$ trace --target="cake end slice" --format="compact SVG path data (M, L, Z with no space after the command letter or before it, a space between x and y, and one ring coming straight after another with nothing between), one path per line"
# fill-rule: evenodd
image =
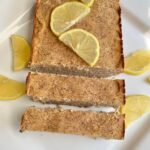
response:
M32 107L27 109L22 118L21 125L21 131L38 131L51 132L55 132L69 134L74 134L87 136L97 138L102 137L100 138L113 139L123 139L124 137L124 115L119 114L115 113L109 113L91 112L83 111L67 110L55 108L34 108Z

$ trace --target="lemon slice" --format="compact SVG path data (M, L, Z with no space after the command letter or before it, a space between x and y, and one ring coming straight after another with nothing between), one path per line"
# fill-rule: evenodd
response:
M150 51L146 50L141 50L136 52L130 56L126 58L125 59L125 68L124 72L128 74L135 75L139 75L144 73L150 69Z
M142 95L131 95L133 96L128 96L126 99L126 105L122 107L121 112L125 114L125 118L126 126L127 127L134 121L141 117L144 113L150 112L150 97Z
M30 59L30 46L26 40L22 37L17 35L13 35L11 36L13 51L13 67L14 71L18 71L21 70L26 67Z
M100 50L99 43L96 37L92 34L82 29L73 29L66 32L59 37L59 40L63 42L63 43L69 47L79 56L87 63L91 66L94 66L98 60L99 58Z
M1 75L0 76L0 100L14 100L25 94L26 90L26 85L23 83L18 82L14 80L8 78Z
M95 0L81 0L83 3L89 7L91 7L93 5L94 1Z
M51 21L50 23L51 29L55 35L59 35L67 30L72 26L79 21L88 14L90 13L90 8L89 8L85 5L79 2L74 1L72 2L67 2L59 6L54 9L51 15Z

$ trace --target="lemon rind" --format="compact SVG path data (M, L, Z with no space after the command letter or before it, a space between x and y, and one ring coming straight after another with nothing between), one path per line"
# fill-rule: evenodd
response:
M90 7L94 4L94 0L90 0L92 1L89 3L87 3L83 0L80 1L83 3L89 7Z

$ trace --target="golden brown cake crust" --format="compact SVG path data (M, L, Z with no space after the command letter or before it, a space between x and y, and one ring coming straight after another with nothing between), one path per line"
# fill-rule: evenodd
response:
M21 131L39 131L54 132L70 134L75 134L88 136L96 138L99 137L113 139L123 139L124 137L124 115L115 113L106 113L81 111L69 110L60 109L44 108L43 109L35 108L32 107L27 109L22 118L21 127Z
M27 83L27 95L31 97L32 97L33 100L42 102L43 103L47 103L62 104L80 106L101 106L99 105L118 107L124 105L125 101L124 80L111 80L95 78L82 77L74 76L69 76L61 75L38 73L29 73Z
M37 2L35 18L34 23L34 29L32 46L33 52L31 61L30 65L32 70L37 70L43 72L49 72L66 74L70 74L88 76L96 76L100 77L113 75L122 72L124 64L122 42L121 20L120 15L120 9L119 0L96 0L94 4L91 9L91 13L81 21L72 28L81 28L86 30L94 34L98 39L100 43L101 50L100 51L100 58L98 62L94 67L90 67L71 50L58 40L58 38L51 32L50 27L50 15L53 9L57 6L69 0L38 0ZM65 67L66 71L62 72Z

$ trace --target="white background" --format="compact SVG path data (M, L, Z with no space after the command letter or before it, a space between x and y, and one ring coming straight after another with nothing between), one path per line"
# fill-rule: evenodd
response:
M33 106L35 105L44 107L40 104L34 103L27 97L25 96L15 101L0 101L0 150L57 150L101 150L99 149L108 150L150 150L150 114L146 114L141 118L133 123L126 131L126 135L123 141L108 140L98 139L93 139L86 137L77 136L73 135L53 134L49 133L33 133L29 132L21 133L19 131L19 127L20 119L27 106ZM0 13L1 17L0 26L0 74L2 74L19 81L24 81L28 70L22 71L17 73L12 71L12 51L9 37L14 33L19 34L25 36L31 43L32 27L32 23L34 6L35 0L0 0ZM124 47L124 52L125 56L139 49L144 48L150 49L150 0L122 0L123 33ZM125 78L126 82L126 95L135 94L143 94L150 95L150 85L145 82L146 77L150 76L150 71L141 76L136 76L121 75L117 78Z

